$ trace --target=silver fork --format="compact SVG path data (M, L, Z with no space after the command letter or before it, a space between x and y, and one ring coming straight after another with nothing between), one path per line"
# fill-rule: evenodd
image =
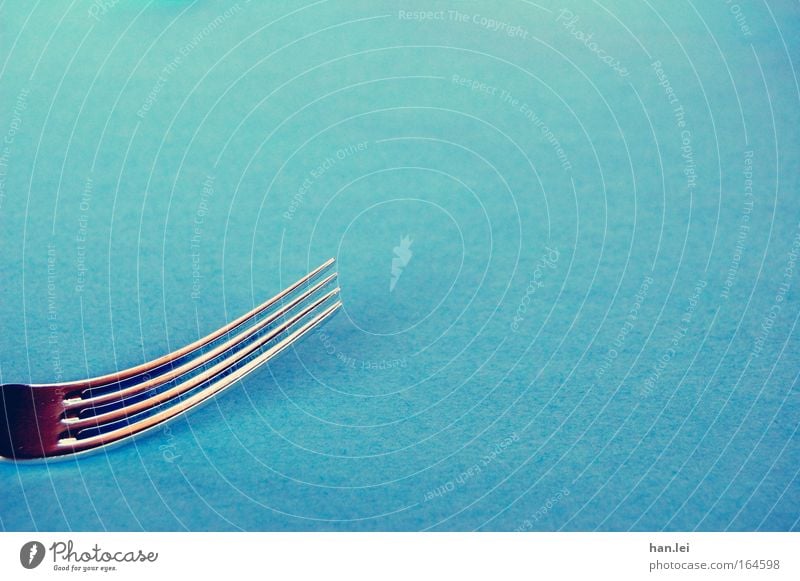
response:
M0 384L0 457L17 460L36 459L73 454L96 449L142 433L182 414L214 396L263 364L331 317L342 305L336 283L337 273L325 274L335 263L330 259L310 273L259 306L216 331L172 353L125 370L91 379L51 384Z

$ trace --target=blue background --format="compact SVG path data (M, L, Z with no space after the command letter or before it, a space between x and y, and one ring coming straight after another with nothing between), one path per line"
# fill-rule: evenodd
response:
M11 530L790 530L798 528L798 283L800 152L797 63L800 19L797 2L434 2L123 2L4 2L0 8L0 382L42 382L103 374L146 361L210 332L270 296L332 255L337 258L345 310L322 330L194 413L124 446L83 458L33 465L0 464L0 528ZM391 290L393 249L410 236L410 258Z

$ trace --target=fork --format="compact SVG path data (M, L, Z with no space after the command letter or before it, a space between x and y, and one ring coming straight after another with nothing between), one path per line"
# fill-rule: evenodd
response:
M331 258L302 278L259 306L210 334L180 349L151 361L114 373L90 379L50 384L0 384L0 457L15 460L43 459L95 450L140 434L180 415L208 400L274 357L335 314L341 306L335 272L326 275L336 261Z

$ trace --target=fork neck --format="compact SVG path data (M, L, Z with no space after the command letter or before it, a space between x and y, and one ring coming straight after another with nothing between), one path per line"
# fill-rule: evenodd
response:
M41 458L53 454L61 431L60 419L63 412L63 392L54 386L33 386L18 384L0 385L0 456L14 460Z

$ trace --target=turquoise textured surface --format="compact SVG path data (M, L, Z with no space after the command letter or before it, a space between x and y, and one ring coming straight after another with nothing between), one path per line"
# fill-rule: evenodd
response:
M127 445L82 458L34 465L0 464L0 528L8 530L794 530L800 526L798 352L800 221L800 91L797 74L800 13L796 2L437 2L92 1L2 3L0 11L0 382L42 382L103 374L149 360L220 327L334 255L337 259L345 310L320 331L197 411Z

